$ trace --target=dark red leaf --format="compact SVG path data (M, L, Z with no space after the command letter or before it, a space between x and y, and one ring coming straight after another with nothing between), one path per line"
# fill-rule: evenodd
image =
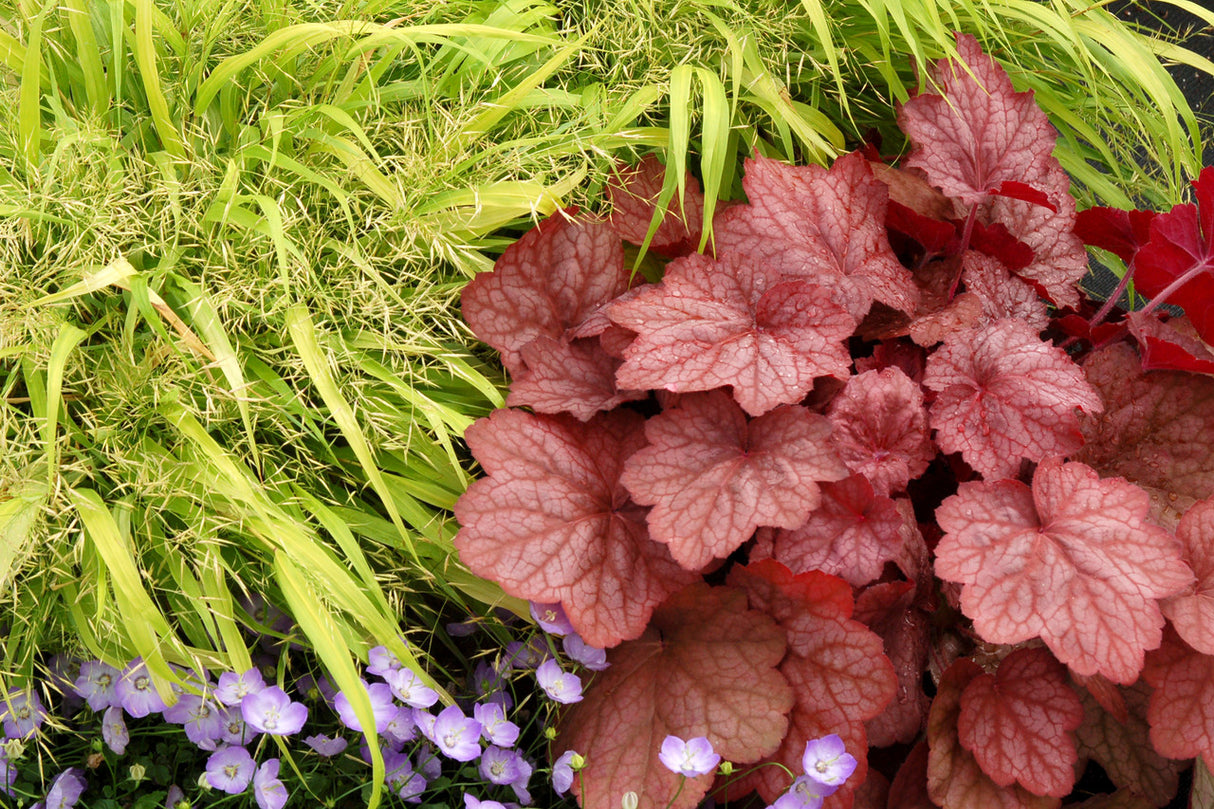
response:
M1214 655L1214 497L1199 502L1187 511L1180 521L1176 534L1183 545L1183 557L1194 572L1197 580L1182 591L1162 602L1161 608L1176 630L1189 646L1204 654Z
M960 452L967 463L986 478L1010 477L1017 474L1022 457L1037 462L1050 455L1068 455L1083 445L1075 408L1098 413L1103 405L1081 371L1062 350L1042 341L1032 327L1017 319L1001 319L976 331L953 334L928 360L923 385L940 393L930 407L931 425L937 432L936 441L945 452Z
M796 574L817 570L842 578L855 586L867 584L880 576L884 564L898 556L903 542L903 517L891 498L875 495L871 486L863 476L853 475L841 482L822 484L821 504L798 529L762 532L757 549L761 548Z
M525 234L501 255L492 272L479 274L465 288L461 297L464 318L477 337L501 352L503 365L514 376L524 371L521 349L541 334L558 340L587 320L603 306L629 288L630 274L624 265L622 244L614 231L603 221L571 218L559 211ZM595 335L582 332L571 336L586 337Z
M936 573L941 578L963 584L961 606L982 638L992 643L1015 644L1039 636L1061 661L1083 676L1098 672L1117 683L1133 683L1141 670L1144 651L1158 646L1163 619L1156 600L1175 594L1192 581L1192 574L1181 558L1178 541L1147 519L1149 501L1144 491L1121 479L1102 479L1089 467L1052 458L1039 464L1031 488L1015 480L963 484L936 509L936 518L945 534L936 547Z
M1020 270L1030 265L1035 257L1034 251L1027 244L1012 236L1003 224L996 222L988 226L975 221L971 238L970 247L984 255L995 259L1009 271Z
M927 771L929 752L927 741L922 739L910 751L902 762L891 784L889 801L885 809L939 809L929 796L927 788Z
M845 388L832 402L826 414L834 428L831 439L842 461L852 470L866 477L876 493L884 495L903 490L908 482L922 474L937 453L930 439L927 412L920 387L898 368L886 368L879 371L864 372L848 380Z
M621 167L608 183L607 190L612 208L610 224L624 240L636 245L642 244L649 230L664 181L666 168L654 154L648 154L638 164L628 167ZM649 248L663 256L672 257L694 252L697 248L703 226L703 211L704 197L697 180L688 172L685 176L686 183L683 206L680 212L676 192L649 244Z
M791 277L808 279L835 292L857 320L863 317L874 299L904 312L913 312L917 295L909 272L899 263L890 246L884 228L888 192L885 184L874 178L866 160L857 153L838 158L829 170L816 166L791 166L759 156L746 161L743 185L749 204L733 208L717 216L713 227L717 253L739 252L750 261Z
M1004 787L998 785L984 772L973 756L961 743L957 732L963 693L968 685L983 674L982 669L970 660L964 658L955 661L943 674L929 715L927 736L930 749L927 770L928 791L932 800L943 809L1054 809L1062 803L1058 798L1035 795L1017 784Z
M844 343L854 329L855 321L819 287L805 281L782 281L776 274L738 255L724 254L719 261L695 254L672 261L662 282L610 307L610 319L639 335L624 352L625 362L617 374L617 384L626 389L660 388L682 393L732 386L734 397L750 415L760 415L781 405L798 403L811 388L815 377L829 375L847 378L851 361Z
M638 504L654 506L648 517L649 533L656 540L667 544L674 559L689 570L700 570L715 558L724 558L749 539L759 525L792 528L801 524L820 501L818 482L844 479L848 471L829 446L830 422L801 406L783 406L748 422L742 411L723 390L684 396L677 407L648 420L644 429L649 444L627 460L621 480Z
M1165 526L1174 528L1181 514L1199 500L1214 496L1214 454L1205 443L1193 437L1214 435L1214 379L1179 372L1159 371L1143 374L1134 350L1127 345L1112 345L1089 355L1083 367L1088 379L1106 404L1104 416L1082 418L1081 425L1087 443L1073 456L1108 476L1122 476L1146 489L1152 498L1153 516Z
M1117 255L1128 265L1133 262L1139 248L1149 240L1150 221L1156 216L1157 212L1140 210L1128 211L1110 207L1096 206L1078 213L1075 225L1075 234L1086 244L1107 250Z
M608 652L609 668L597 675L582 701L564 710L552 756L571 749L585 757L586 767L576 775L572 791L584 809L618 809L626 791L638 795L640 809L690 809L698 805L714 780L711 774L685 780L665 767L657 758L663 738L669 734L685 739L706 736L718 754L731 762L746 765L775 750L786 733L794 694L776 667L786 653L785 631L768 616L747 606L745 594L735 589L696 583L676 594L654 612L652 622L642 636Z
M853 607L850 587L839 579L816 571L795 576L778 562L767 560L731 570L728 582L747 591L751 606L771 614L788 633L788 653L780 667L795 694L789 730L778 750L762 761L779 761L795 773L803 772L801 761L807 741L836 732L860 763L848 782L825 801L827 809L850 807L852 792L865 777L868 745L863 722L880 713L896 692L896 677L882 650L881 639L862 624L850 618ZM731 797L756 789L770 803L786 790L792 780L781 768L761 766L730 790Z
M1142 681L1119 691L1128 709L1125 719L1119 719L1099 705L1090 694L1080 694L1084 709L1084 722L1075 733L1080 757L1096 760L1114 784L1146 798L1152 807L1166 806L1176 794L1178 787L1178 775L1184 764L1159 755L1152 747L1149 738L1149 726L1146 718L1150 689Z
M1138 312L1129 312L1126 317L1131 332L1138 342L1143 371L1160 370L1175 370L1214 375L1214 351L1198 337L1190 322L1184 316L1164 322L1154 313L1144 316Z
M1162 645L1148 655L1142 678L1155 689L1151 696L1147 713L1151 742L1158 753L1171 759L1187 759L1199 755L1207 760L1214 760L1214 657L1195 651L1181 640L1173 630L1165 633Z
M499 410L469 427L464 438L488 476L474 482L453 509L461 527L453 542L462 560L474 574L497 581L511 595L543 603L561 602L578 633L592 646L607 647L642 634L655 607L694 578L672 560L666 547L649 539L644 510L630 501L619 479L624 459L644 444L642 417L619 409L583 424L567 417L536 415L514 410Z
M996 195L1028 202L1046 208L1052 213L1057 213L1058 208L1051 203L1048 195L1044 192L1025 183L1012 180L1005 180L991 192Z
M981 674L971 679L961 694L958 736L962 746L972 754L983 770L997 784L1004 787L1016 783L1035 794L1061 798L1069 794L1075 782L1075 765L1078 759L1073 732L1083 722L1083 708L1079 698L1067 682L1066 669L1043 648L1027 648L1014 651L1000 662L996 674Z

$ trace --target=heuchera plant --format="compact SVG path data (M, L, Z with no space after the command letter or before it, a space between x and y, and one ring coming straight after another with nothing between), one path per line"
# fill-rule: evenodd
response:
M1194 756L1214 761L1214 450L1214 289L1214 168L1195 181L1197 202L1157 214L1095 209L1078 216L1046 116L968 36L959 36L958 59L939 62L897 116L912 148L894 163L867 147L825 167L793 167L757 155L745 164L745 202L718 207L708 253L696 254L703 222L667 211L648 248L670 260L659 283L644 283L626 269L623 243L645 240L664 168L652 157L622 171L610 190L609 217L562 211L525 235L462 294L464 317L514 377L508 405L467 429L466 441L485 473L458 502L456 546L466 566L516 596L561 607L585 643L608 648L608 666L562 714L550 755L584 757L571 792L588 808L613 809L632 791L644 807L688 809L709 794L734 801L754 791L769 804L786 792L810 741L836 733L859 764L824 806L1052 807L1103 791L1090 805L1166 806ZM1084 241L1119 254L1149 305L1130 315L1088 301L1079 284L1088 267ZM659 741L704 737L733 767L732 774L678 775L662 764ZM1199 759L1193 769L1194 805L1214 805L1209 772ZM686 211L700 211L698 186L689 176ZM1189 316L1164 319L1163 301L1183 308Z

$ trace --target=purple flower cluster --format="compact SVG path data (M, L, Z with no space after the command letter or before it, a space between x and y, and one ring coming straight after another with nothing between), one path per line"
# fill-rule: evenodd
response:
M805 774L797 777L789 788L769 809L820 809L825 797L834 793L853 773L857 765L857 760L846 752L845 746L839 735L834 734L807 742L802 761Z

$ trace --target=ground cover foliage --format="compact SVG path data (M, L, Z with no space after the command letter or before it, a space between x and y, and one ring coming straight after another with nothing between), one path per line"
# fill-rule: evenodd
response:
M355 693L368 649L384 644L448 697L470 676L472 651L448 638L444 623L497 605L525 617L526 604L466 571L455 554L452 509L476 470L459 439L473 422L504 403L508 388L495 357L477 347L460 319L456 297L535 219L570 203L597 207L618 159L659 148L671 170L655 179L664 197L688 197L684 168L695 168L703 189L701 221L743 196L743 160L756 149L772 160L825 164L875 130L889 154L904 148L893 110L919 85L916 68L957 53L952 31L970 31L997 55L1019 89L1032 89L1060 134L1056 154L1084 204L1166 209L1198 172L1198 126L1158 59L1204 64L1195 53L1133 33L1099 8L1077 3L896 4L728 5L483 3L34 2L23 0L0 14L0 284L0 376L3 380L0 573L5 691L33 684L51 701L48 662L57 651L121 667L142 656L165 695L183 671L245 671L255 662L249 632L286 637L339 688ZM290 612L290 624L270 627L244 605L261 595ZM489 620L484 652L504 645L518 631ZM372 743L373 802L384 780L383 758ZM34 743L28 753L51 775L54 750ZM840 482L821 486L840 503L851 497Z

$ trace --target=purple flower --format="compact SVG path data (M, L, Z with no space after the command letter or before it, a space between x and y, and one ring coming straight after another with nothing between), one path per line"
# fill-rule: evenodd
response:
M419 708L427 708L435 704L438 700L438 695L436 691L424 685L420 677L413 671L407 668L402 668L389 671L382 675L394 696L408 705Z
M602 671L609 667L605 650L600 648L587 645L578 634L568 634L562 640L562 648L570 658L592 671Z
M168 787L164 805L165 809L178 809L179 803L186 803L186 809L189 809L189 804L185 799L184 791L177 784L173 784Z
M73 688L78 695L84 698L91 709L100 712L110 707L121 705L116 690L116 686L121 674L117 669L103 662L92 660L81 663L78 675L73 684Z
M473 673L473 683L478 700L500 703L504 710L509 710L513 704L512 699L505 689L505 682L502 672L487 662L482 661L475 669Z
M385 646L381 645L369 650L366 671L386 679L389 672L399 671L403 666L402 661Z
M508 785L518 780L520 772L519 763L521 756L515 751L491 745L481 755L478 767L481 776L488 782L499 785Z
M468 793L463 794L465 809L507 809L504 805L499 802L491 800L480 800Z
M227 744L234 745L243 745L249 743L258 735L257 731L247 725L243 718L239 709L234 707L228 707L221 710L222 731L220 740Z
M268 760L261 765L253 776L254 796L259 809L282 809L288 798L288 793L282 781L278 778L280 766L280 759L274 758Z
M442 774L442 763L436 749L430 743L421 743L416 750L416 759L417 763L416 770L420 773L429 781L436 779Z
M256 765L251 756L245 748L237 746L225 746L214 753L208 758L205 773L206 781L214 788L229 794L240 794L248 787L253 777Z
M417 734L417 728L413 714L413 709L407 706L400 706L383 731L384 736L399 746L416 738Z
M259 731L272 735L284 736L296 734L302 729L308 714L307 708L301 703L292 701L285 691L276 686L245 695L241 703L241 713L246 723Z
M384 753L385 773L385 782L391 790L396 791L401 799L413 803L420 803L420 796L427 786L427 781L421 774L416 773L407 755L397 752L388 751Z
M242 674L234 672L225 672L220 675L217 687L214 692L214 698L223 705L232 707L240 705L245 697L251 694L257 693L265 689L265 682L258 668L252 668Z
M75 806L80 797L88 786L79 768L69 768L58 775L54 780L46 796L45 803L46 809L69 809Z
M368 684L364 679L360 681L370 700L375 726L375 732L382 732L395 715L397 707L393 700L393 695L388 685L382 683ZM365 730L344 692L339 692L334 699L334 708L338 712L340 721L348 728L361 732Z
M142 658L137 657L125 667L116 685L116 693L123 708L131 716L141 718L153 713L161 712L166 707L155 686Z
M187 737L190 741L203 750L214 750L218 741L224 737L225 713L219 706L200 696L186 693L181 695L175 704L164 709L162 716L166 721L183 726Z
M0 746L0 793L13 796L14 792L12 787L18 775L16 763L6 757L3 746Z
M464 762L471 761L481 754L479 742L481 731L481 724L474 719L467 718L458 706L453 705L444 709L435 719L433 730L434 741L445 756L454 760Z
M553 763L551 777L553 788L558 795L564 795L572 786L574 775L572 764L573 759L576 754L573 750L567 750Z
M697 737L686 741L669 734L664 740L660 748L659 758L664 765L673 772L688 777L695 777L704 775L713 771L720 761L720 756L716 754L707 737Z
M129 732L124 720L123 710L120 706L114 705L105 709L102 721L102 736L107 746L117 755L123 754L129 741Z
M788 791L774 802L769 809L818 809L823 805L824 797L820 785L809 777L803 775L795 779Z
M538 683L548 697L556 702L564 704L571 704L582 700L582 685L580 680L576 675L563 671L555 659L545 660L536 670L536 678Z
M347 740L339 736L332 738L322 735L313 735L304 739L305 744L321 756L327 758L337 755L344 751L348 745Z
M510 747L514 745L518 738L520 730L516 724L505 719L505 713L501 705L494 703L478 703L473 706L473 716L482 726L482 736L492 744L504 747Z
M532 802L531 795L527 789L527 785L533 772L533 768L530 762L520 756L517 761L518 775L516 779L509 784L519 801L523 804L528 804Z
M12 688L8 691L7 696L0 704L0 716L3 720L3 728L6 739L27 739L44 723L47 712L36 691L29 689Z
M824 796L830 795L850 777L857 765L857 760L847 752L843 741L836 733L807 742L802 762L806 775L818 784L818 793Z
M305 674L296 680L297 692L303 694L306 699L313 702L322 699L332 708L337 693L329 679L323 675L318 679L309 674Z
M419 732L430 742L434 742L434 727L436 719L434 715L424 709L414 708L412 711L414 722Z
M74 680L79 675L80 661L66 653L57 653L50 658L47 668L49 681L53 689L62 696L61 711L64 717L70 717L79 711L85 701L75 690Z
M540 627L547 632L554 635L563 635L571 633L574 629L560 603L542 603L530 602L530 614Z
M507 643L505 665L511 669L533 670L546 659L551 656L546 642L543 636L535 634L529 642L514 641Z

